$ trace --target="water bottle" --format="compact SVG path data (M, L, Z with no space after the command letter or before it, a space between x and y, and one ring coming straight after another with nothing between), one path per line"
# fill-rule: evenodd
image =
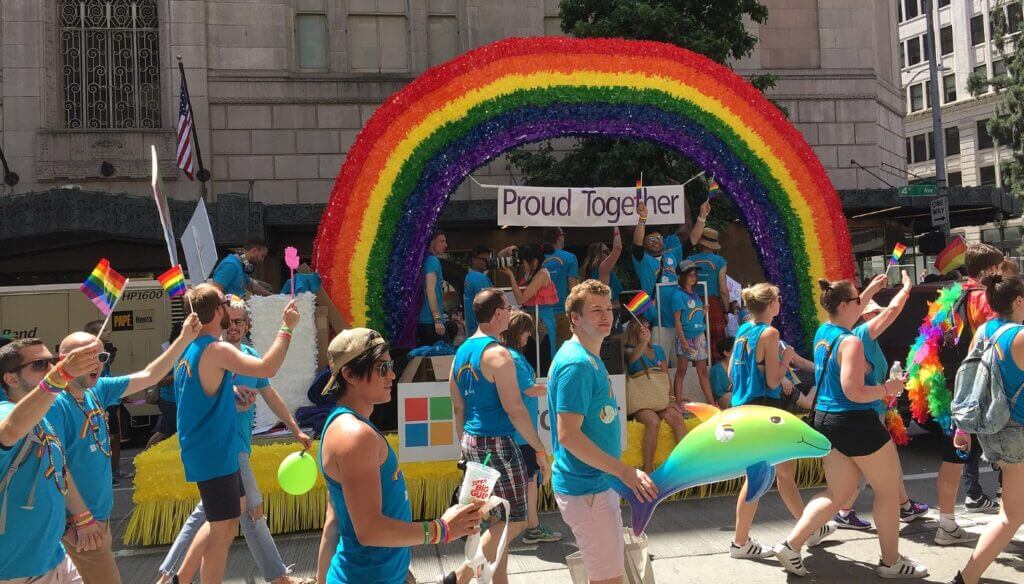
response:
M900 361L896 359L893 363L889 371L888 380L903 380L904 372ZM892 396L887 407L891 408L895 405L899 394Z

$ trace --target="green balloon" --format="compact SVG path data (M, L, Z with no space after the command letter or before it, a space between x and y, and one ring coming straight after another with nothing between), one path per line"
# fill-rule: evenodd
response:
M290 495L297 496L307 493L315 483L318 471L315 459L306 451L291 453L283 459L278 470L278 480L283 490Z

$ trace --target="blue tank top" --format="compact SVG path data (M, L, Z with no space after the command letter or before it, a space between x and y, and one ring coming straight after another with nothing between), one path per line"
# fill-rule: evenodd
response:
M654 359L649 358L646 353L642 353L640 358L632 362L627 364L627 372L631 375L642 371L646 368L656 368L663 365L667 360L664 351L660 345L654 344L652 348L655 355Z
M1019 325L1008 330L995 340L1000 372L1003 382L1003 387L1008 401L1012 402L1013 398L1024 388L1024 372L1017 365L1012 356L1012 344L1014 339L1024 328ZM998 318L989 321L981 327L982 332L987 338L991 338L1002 325L1010 323L1010 321ZM1018 397L1016 405L1011 411L1011 418L1018 423L1024 424L1024 397Z
M732 406L738 406L753 402L766 397L774 399L781 399L781 384L774 388L768 388L763 369L758 366L757 349L761 336L768 326L767 324L749 321L742 324L737 331L736 339L731 358L731 377L733 390L732 401Z
M486 379L482 372L481 359L483 352L492 345L500 346L497 340L488 336L476 336L467 340L459 347L454 360L453 369L458 387L465 403L465 415L464 432L476 436L514 436L515 429L500 401L496 384Z
M198 338L189 345L175 366L174 381L178 405L177 410L177 425L182 459L187 482L199 482L232 474L238 471L237 452L233 445L236 423L235 400L231 373L225 371L216 394L208 397L202 389L199 372L200 360L206 348L218 339L207 335Z
M338 534L338 543L327 574L327 584L401 584L405 582L411 560L411 550L407 547L381 547L365 546L359 543L346 503L342 486L324 471L322 453L318 454L320 470L326 482L329 498L335 512ZM380 466L378 479L381 487L381 511L383 516L396 520L408 522L413 520L403 473L399 470L397 457L389 443L387 460ZM343 414L350 414L380 433L373 423L351 409L340 405L332 411L324 426L324 436L333 421Z
M814 358L816 379L821 379L820 385L817 390L817 409L824 412L838 412L874 410L876 402L862 403L854 402L847 397L842 388L840 376L839 353L839 345L843 342L841 337L853 335L851 331L827 321L819 327L816 333L814 341ZM833 348L826 365L825 359L829 346ZM824 366L826 371L821 373Z

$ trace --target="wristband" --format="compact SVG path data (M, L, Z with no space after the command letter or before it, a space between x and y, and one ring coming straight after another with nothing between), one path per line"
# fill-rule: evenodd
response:
M43 380L47 382L51 386L62 389L68 386L69 381L62 379L55 379L53 370L45 376L44 376Z
M72 516L74 522L76 527L80 529L89 525L95 523L95 519L90 511L86 511L80 514Z
M282 325L279 332L282 332L290 334L293 333L293 329L290 327L286 325Z
M290 342L292 338L292 334L282 331L278 333L277 337L286 340L284 341Z
M430 522L422 522L424 533L424 538L423 545L429 544L431 539L430 534Z
M966 432L958 428L957 428L954 433L955 436L962 435L968 435L969 437L969 433Z
M76 523L75 527L77 531L80 531L87 528L99 524L96 520L91 517L88 521L82 524L78 524Z
M706 222L707 217L700 216L697 218L697 222Z
M73 380L75 376L72 376L65 371L63 367L63 362L58 362L54 369L57 373L64 381L69 382Z
M63 392L63 387L54 386L48 383L46 379L42 379L38 385L38 388L52 395L58 395Z
M449 538L450 534L449 531L449 527L447 523L443 518L439 518L438 520L441 530L441 537L439 543L444 544L449 543Z
M91 511L87 510L77 514L71 514L72 520L76 522L80 520L84 520L92 517Z

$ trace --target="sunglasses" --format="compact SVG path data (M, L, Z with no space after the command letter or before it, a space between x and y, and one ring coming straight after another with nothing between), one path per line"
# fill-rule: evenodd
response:
M14 369L14 372L18 372L25 368L30 367L35 372L46 372L59 361L59 357L51 357L27 362L20 365Z
M235 325L233 326L241 327L247 324L247 319L243 318L239 319L231 319L231 324Z
M376 367L378 373L381 378L387 377L388 374L394 370L394 360L388 360L386 361L382 361L377 364Z
M862 300L858 297L854 297L843 301L846 302L856 302L856 304L860 305Z

